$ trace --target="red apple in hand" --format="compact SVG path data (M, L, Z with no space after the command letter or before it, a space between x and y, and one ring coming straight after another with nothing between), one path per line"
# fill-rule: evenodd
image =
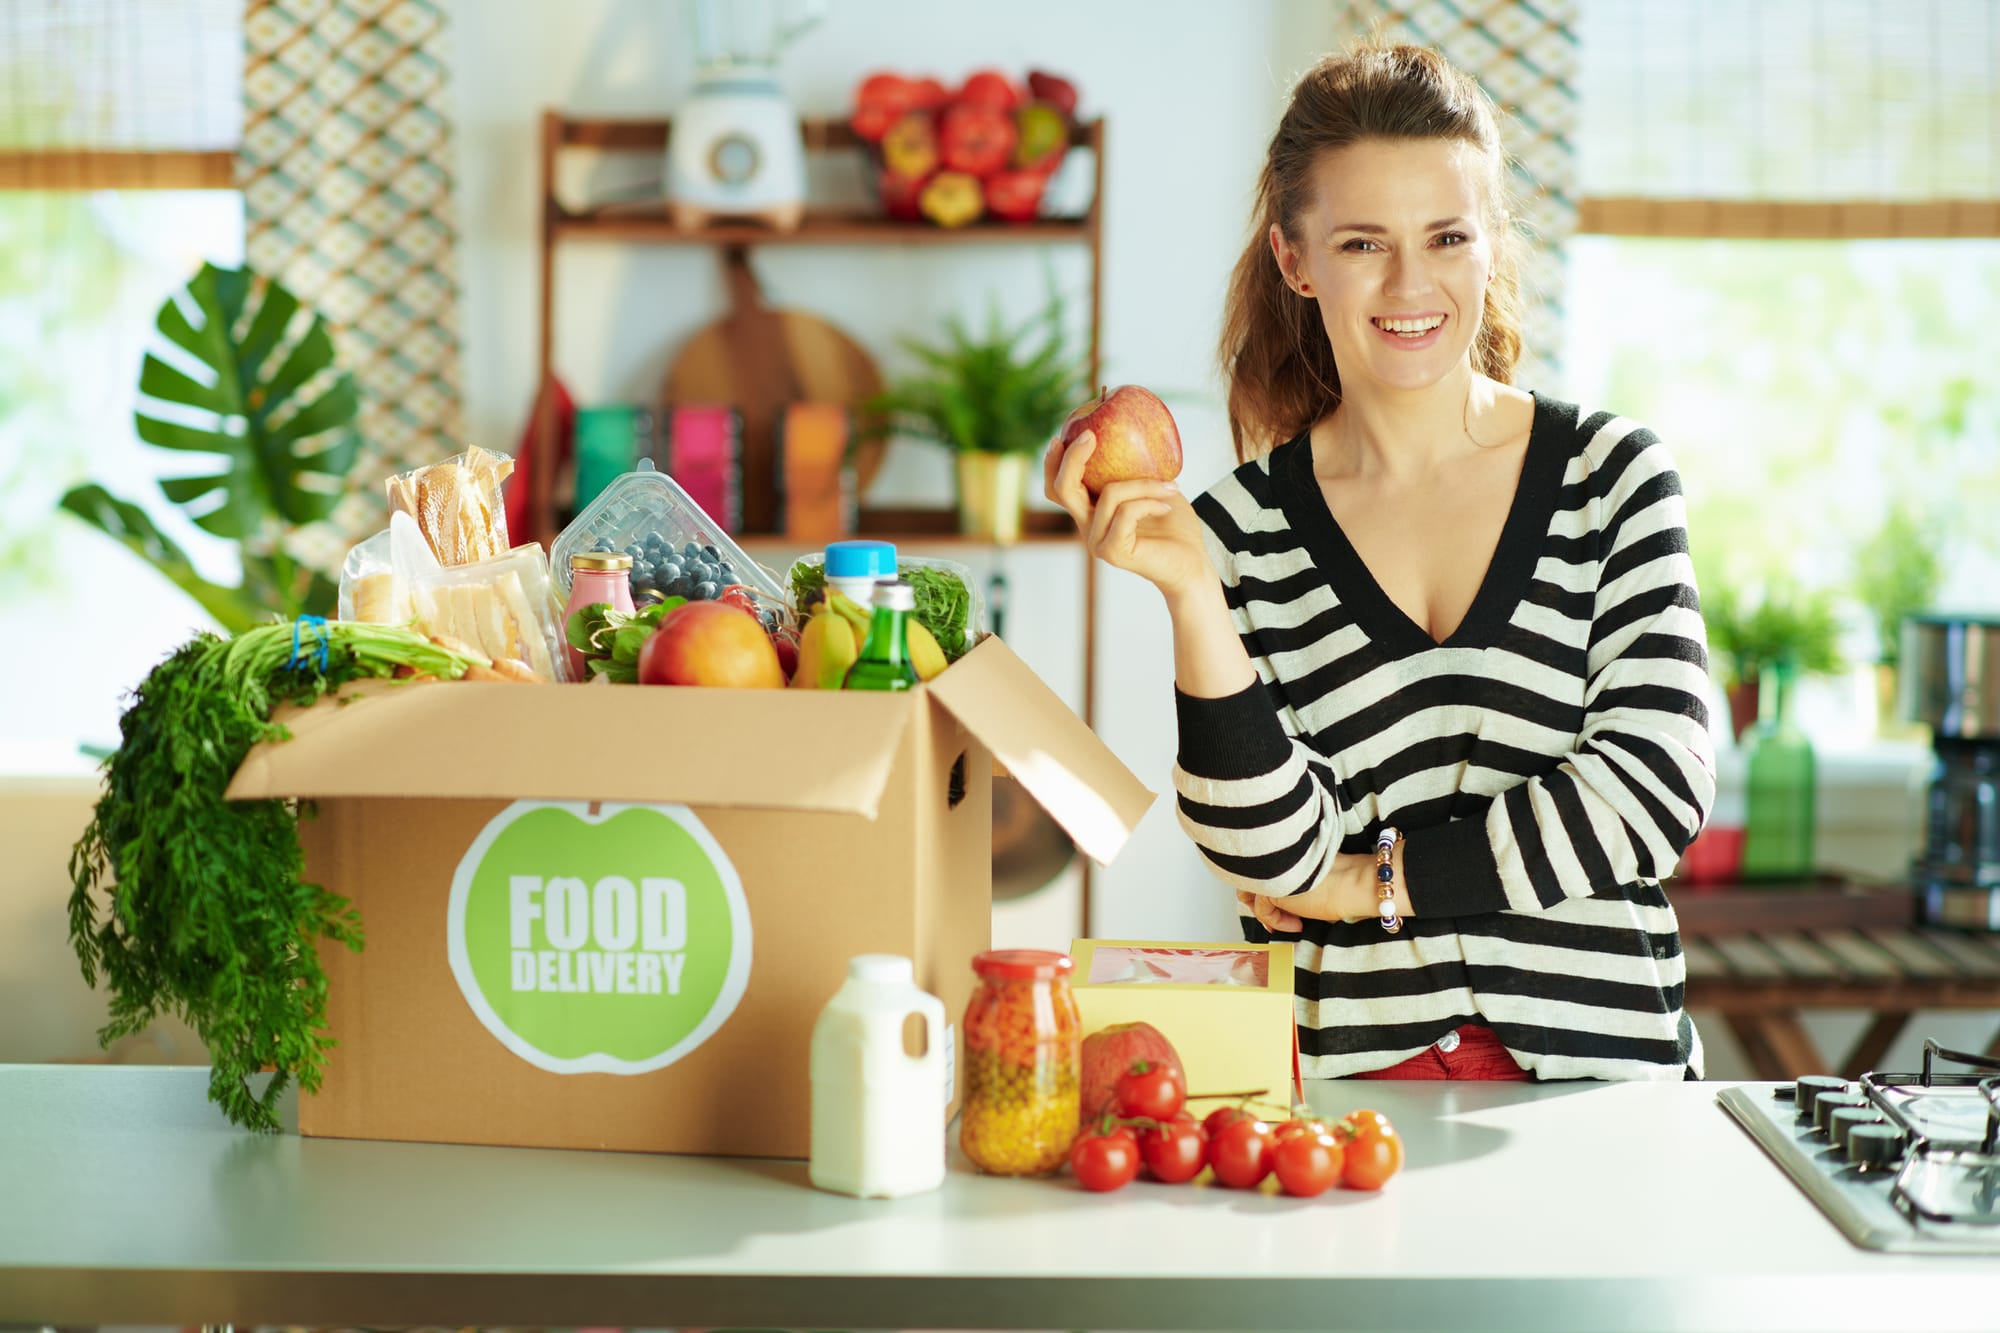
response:
M1168 481L1178 478L1184 458L1176 424L1162 401L1149 390L1132 384L1100 391L1098 395L1069 413L1059 438L1066 449L1085 430L1095 436L1095 449L1084 465L1082 482L1094 500L1110 482L1146 478Z

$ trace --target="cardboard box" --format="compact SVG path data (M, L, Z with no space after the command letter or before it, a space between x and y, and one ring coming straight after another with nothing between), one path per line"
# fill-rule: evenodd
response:
M300 1101L300 1131L315 1136L799 1157L808 1153L810 1029L856 953L891 952L914 959L918 983L942 999L955 1027L972 990L971 957L991 943L991 779L995 757L1098 861L1112 859L1153 797L1002 641L990 637L936 679L907 694L491 684L369 685L283 718L293 738L255 748L234 777L230 797L313 797L318 815L300 822L308 878L354 901L364 920L366 950L322 947L333 1049L321 1091Z
M1289 1106L1299 1095L1292 945L1287 942L1224 944L1096 939L1080 939L1072 942L1073 986L1084 1036L1116 1023L1146 1021L1167 1037L1180 1057L1191 1094L1268 1090L1263 1100ZM1193 1108L1201 1115L1222 1103L1212 1102Z

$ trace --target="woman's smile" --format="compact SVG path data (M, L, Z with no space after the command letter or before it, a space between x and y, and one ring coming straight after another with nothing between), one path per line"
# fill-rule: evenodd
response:
M1388 344L1403 350L1415 350L1430 347L1439 341L1449 317L1441 312L1409 316L1371 317L1370 324Z

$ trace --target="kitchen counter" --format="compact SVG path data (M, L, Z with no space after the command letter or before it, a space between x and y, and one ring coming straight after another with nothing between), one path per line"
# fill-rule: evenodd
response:
M254 1136L232 1128L205 1099L205 1069L0 1065L0 1325L193 1324L1258 1329L1719 1330L1992 1329L2000 1318L2000 1261L1879 1255L1853 1248L1714 1103L1716 1085L1320 1083L1307 1096L1322 1114L1369 1105L1391 1116L1408 1142L1409 1166L1378 1196L1338 1190L1314 1200L1142 1182L1110 1196L1087 1195L1071 1183L978 1177L958 1158L943 1190L900 1201L860 1201L811 1190L804 1162L652 1156Z

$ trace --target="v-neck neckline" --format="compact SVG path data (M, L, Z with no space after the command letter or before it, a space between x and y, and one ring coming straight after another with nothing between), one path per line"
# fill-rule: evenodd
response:
M1286 517L1342 603L1349 607L1358 625L1380 646L1399 655L1442 649L1486 647L1510 619L1532 579L1560 490L1566 457L1562 447L1565 407L1536 394L1529 436L1515 493L1490 562L1466 614L1446 638L1438 641L1389 597L1332 514L1314 471L1310 429L1281 446L1272 464Z

